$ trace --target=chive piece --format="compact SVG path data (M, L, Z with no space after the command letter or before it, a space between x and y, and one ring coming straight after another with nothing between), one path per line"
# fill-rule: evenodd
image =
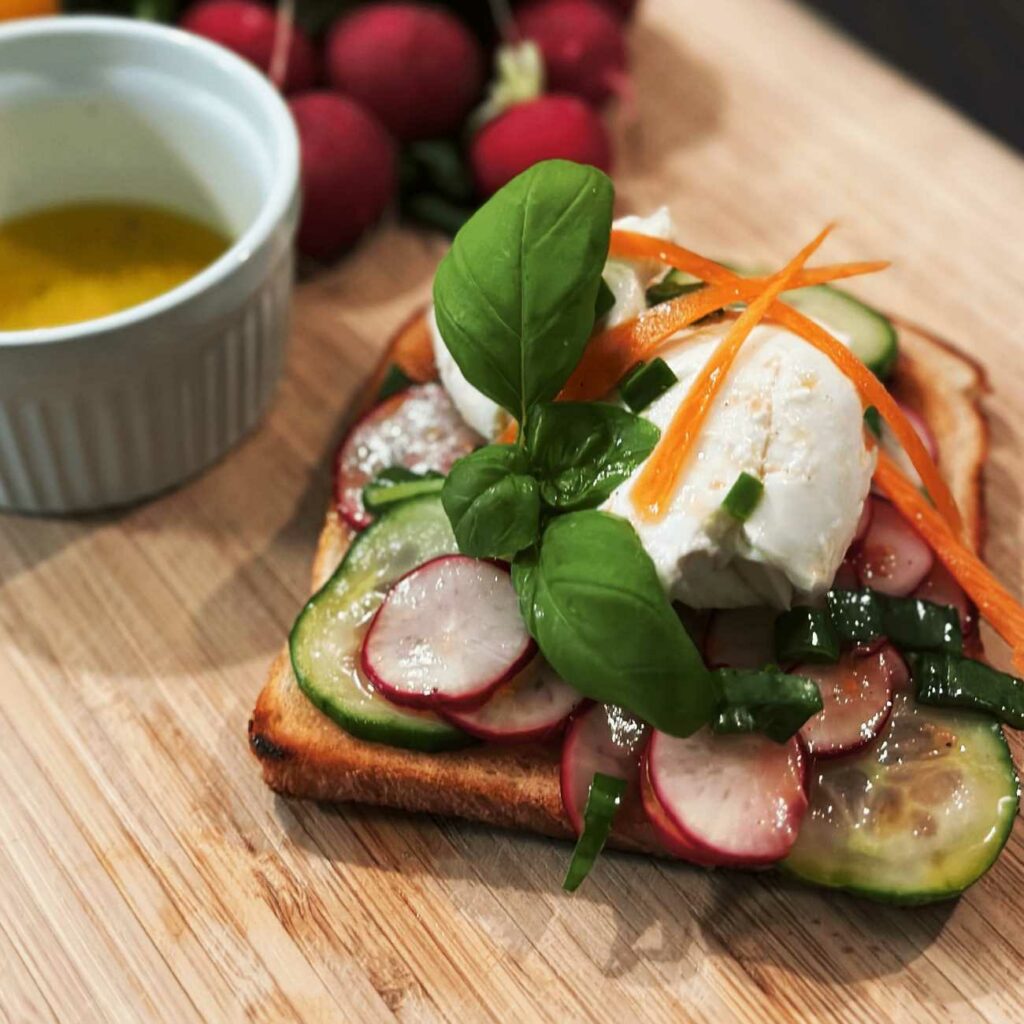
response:
M726 513L738 522L745 522L753 512L761 499L764 487L763 483L757 478L744 471L739 475L722 502L722 507Z
M775 621L775 657L782 664L791 664L803 662L818 663L836 663L840 654L840 639L832 624L827 610L800 606L792 608L780 614Z
M753 732L761 732L774 741L781 743L788 741L810 717L820 712L823 706L818 686L809 679L784 673L774 666L760 670L718 669L712 673L719 692L719 708L711 722L713 732L723 734Z
M958 653L962 650L963 642L958 613L954 608L916 598L892 597L867 589L855 591L832 590L827 594L830 623L843 643L866 643L884 635L902 649L943 651Z
M873 405L867 407L864 412L864 422L868 429L873 433L876 438L880 440L882 436L882 419L878 409Z
M388 367L377 393L377 400L382 401L409 387L415 382L396 364L392 363Z
M668 272L662 279L649 287L646 291L646 303L650 307L704 287L704 282L684 272L674 269Z
M603 277L600 280L598 291L595 303L595 322L605 317L615 304L615 298L614 294Z
M393 466L381 471L372 483L366 485L363 490L363 499L366 509L372 513L377 513L399 502L426 495L440 492L444 484L444 476L432 471L421 475L402 466Z
M577 841L570 864L563 882L563 889L570 892L575 891L589 873L606 842L626 788L626 780L598 772L594 776L589 790L584 813L584 828Z
M925 704L943 707L972 709L987 712L1004 724L1017 729L1024 729L1024 680L999 671L979 661L948 653L923 653L910 657L917 701Z
M638 364L623 377L619 384L620 395L625 403L633 412L638 413L645 409L678 382L678 377L662 358L658 357L647 363Z

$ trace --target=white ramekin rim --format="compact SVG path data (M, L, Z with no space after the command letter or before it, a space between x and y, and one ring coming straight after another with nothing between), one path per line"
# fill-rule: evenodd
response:
M0 349L79 341L116 332L167 313L212 290L241 268L264 246L280 223L287 217L297 191L299 178L299 142L294 122L283 98L269 80L249 62L213 42L173 27L119 17L84 15L26 19L0 26L0 47L21 38L34 39L47 36L84 37L99 35L128 40L145 39L189 50L238 79L260 102L272 125L271 145L280 168L255 218L223 255L198 274L159 296L114 314L57 327L0 332ZM184 79L181 88L189 87Z

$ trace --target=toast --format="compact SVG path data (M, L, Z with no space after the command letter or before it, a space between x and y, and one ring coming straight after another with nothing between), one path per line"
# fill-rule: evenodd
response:
M428 754L363 741L352 737L312 705L297 685L286 648L274 660L248 726L250 747L262 764L264 781L274 790L288 796L335 802L355 801L412 811L452 816L559 837L575 837L562 806L559 778L560 743L471 747L460 751ZM896 397L919 413L929 423L940 447L940 465L962 512L968 537L977 550L983 542L984 520L981 478L988 447L988 430L979 402L987 387L982 368L955 348L917 327L897 320L900 338L900 358L890 387ZM377 380L395 360L415 379L430 379L431 362L423 356L427 324L420 313L398 331L380 363ZM332 507L327 515L314 560L312 583L314 593L329 578L347 550L351 534ZM612 835L610 845L620 848L652 851L628 826Z

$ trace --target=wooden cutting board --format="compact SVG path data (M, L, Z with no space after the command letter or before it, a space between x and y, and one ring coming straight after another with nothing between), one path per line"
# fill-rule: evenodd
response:
M0 519L0 1017L12 1021L569 1021L1019 1021L1024 1019L1024 832L1019 825L998 866L959 903L901 911L796 887L771 875L710 874L624 855L607 855L577 896L560 893L568 846L462 824L358 808L330 809L281 801L264 789L245 742L246 721L265 669L306 594L309 562L328 491L327 463L346 407L388 334L425 296L442 241L409 231L384 227L341 265L298 289L288 372L266 425L203 478L150 504L114 515L78 520ZM668 203L695 248L754 261L784 259L830 218L841 221L827 258L889 257L894 269L855 286L863 295L961 343L991 374L990 559L1016 593L1021 593L1024 239L1024 166L1018 157L795 6L778 0L723 0L705 5L648 0L634 35L638 123L618 126L619 200L623 213Z

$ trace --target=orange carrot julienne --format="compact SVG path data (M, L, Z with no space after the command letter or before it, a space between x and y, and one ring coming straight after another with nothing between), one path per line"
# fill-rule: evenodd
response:
M1024 609L999 582L976 554L968 549L953 533L939 511L933 507L913 483L906 478L889 455L880 449L875 476L875 481L904 517L930 546L954 578L977 605L980 613L1013 649L1014 664L1017 671L1024 671Z
M734 272L716 262L669 241L630 231L612 230L608 254L609 258L632 260L652 260L693 275L711 284L730 284L738 277Z
M835 365L848 377L857 389L865 407L874 405L892 431L910 459L937 508L955 534L959 535L962 528L960 515L953 496L918 434L882 383L849 349L818 324L784 303L777 302L769 309L768 318L801 337L832 360Z
M730 284L708 286L656 305L638 316L599 333L591 339L581 360L560 395L559 400L593 400L607 395L630 368L644 359L661 342L700 319L736 301L750 301L767 285L768 278L737 278ZM820 284L857 274L874 272L888 265L884 260L802 269L790 286L796 288Z
M771 278L759 296L750 303L701 369L677 410L655 449L644 465L631 491L631 500L636 511L643 519L659 520L667 510L667 503L676 482L685 465L709 411L727 377L737 354L754 327L761 321L778 296L789 287L806 261L821 244L831 229L830 224L795 255L782 270Z

